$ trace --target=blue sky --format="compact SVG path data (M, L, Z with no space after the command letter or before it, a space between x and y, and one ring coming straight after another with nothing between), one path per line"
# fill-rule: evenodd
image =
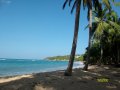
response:
M66 55L70 54L72 44L74 27L74 13L70 15L70 8L66 6L65 10L62 10L62 7L64 0L11 0L3 1L5 0L0 0L4 3L0 4L0 58L35 58L39 59L40 58L44 58L50 56L62 55ZM84 30L85 26L89 23L88 22L86 18L86 12L82 10L81 15L78 41L77 54L81 54L84 53L88 43L88 30Z

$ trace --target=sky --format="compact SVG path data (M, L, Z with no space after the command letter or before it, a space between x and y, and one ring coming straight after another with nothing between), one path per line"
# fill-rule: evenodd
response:
M69 55L71 51L72 43L73 39L75 16L75 10L73 14L70 14L70 10L71 8L67 6L63 11L62 6L64 2L64 0L0 0L1 1L0 6L0 58L26 58L28 59L33 58L38 59L47 57L51 56L64 55ZM89 25L88 24L86 10L85 11L81 10L80 23L78 41L76 54L83 54L85 51L85 49L88 45L88 30L85 30L85 26Z

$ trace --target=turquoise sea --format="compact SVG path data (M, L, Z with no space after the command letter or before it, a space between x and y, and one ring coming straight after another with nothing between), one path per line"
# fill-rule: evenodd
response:
M59 70L63 70L67 68L68 62L69 61L56 61L46 60L30 59L0 59L0 77L9 76L17 75L28 74L42 72L54 71ZM83 63L81 62L75 62L74 64L74 68L83 67Z

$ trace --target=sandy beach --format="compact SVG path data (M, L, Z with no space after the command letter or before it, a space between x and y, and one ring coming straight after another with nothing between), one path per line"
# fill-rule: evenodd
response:
M73 71L73 75L68 77L63 75L64 71L65 70L55 71L53 72L39 73L28 75L23 75L7 77L1 77L0 80L0 90L119 90L120 88L120 68L116 68L107 66L103 66L99 67L94 65L95 66L90 66L88 71L84 71L81 69L74 69Z

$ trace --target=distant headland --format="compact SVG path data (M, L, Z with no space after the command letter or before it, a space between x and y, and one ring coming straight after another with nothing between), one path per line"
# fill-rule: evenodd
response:
M69 57L69 55L64 55L62 56L57 56L47 57L44 59L51 60L59 60L57 61L62 60L64 61L65 60L69 60L70 55ZM76 55L75 58L76 61L83 61L83 55Z

